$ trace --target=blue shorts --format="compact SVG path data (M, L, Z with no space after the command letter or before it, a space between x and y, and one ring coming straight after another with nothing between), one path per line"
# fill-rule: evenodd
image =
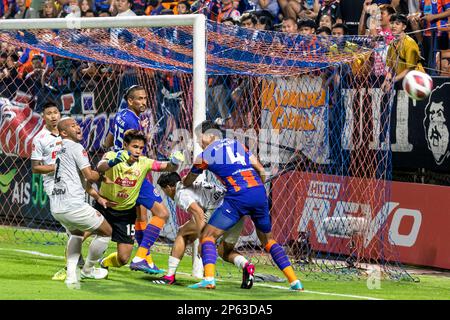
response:
M140 190L138 198L136 201L136 205L142 205L149 210L152 208L155 202L162 203L162 199L159 193L151 183L145 178L141 187Z
M258 230L267 233L271 231L271 220L269 210L268 201L265 188L262 186L248 189L239 193L231 195L226 195L222 205L215 210L208 222L208 224L225 231L229 230L232 227L239 221L242 216L249 215Z

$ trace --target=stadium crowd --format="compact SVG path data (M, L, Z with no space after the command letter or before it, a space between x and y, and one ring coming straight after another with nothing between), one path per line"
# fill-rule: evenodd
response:
M0 5L0 15L4 19L72 17L94 17L152 15L164 15L202 13L210 20L225 24L261 30L272 30L306 35L311 34L339 36L340 35L360 35L383 36L387 43L391 43L394 38L392 32L390 19L393 15L400 14L407 19L396 19L407 24L406 33L411 32L411 38L419 45L421 61L431 75L450 75L450 60L448 22L450 14L450 0L271 0L206 0L170 2L170 0L46 0L35 4L30 0L4 0ZM15 72L11 67L16 65L30 73L33 55L20 56L23 52L2 44L1 51L1 77L7 77ZM408 54L393 42L395 51L399 54L401 60L405 60ZM20 76L24 72L19 71Z

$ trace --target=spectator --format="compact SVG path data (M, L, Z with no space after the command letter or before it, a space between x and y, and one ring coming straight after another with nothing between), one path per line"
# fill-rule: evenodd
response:
M240 26L244 28L249 28L254 29L256 25L257 21L256 17L252 14L245 14L241 17L240 22Z
M335 0L323 0L323 3L319 10L316 21L318 24L320 20L323 15L329 15L332 19L338 23L342 23L344 21L342 20L341 7L339 1Z
M324 26L317 29L316 34L320 36L327 36L331 35L331 29L325 26Z
M217 21L217 17L219 13L220 7L220 1L218 0L196 0L191 6L191 11L194 13L202 13L209 19L215 21Z
M426 61L426 65L430 68L434 68L434 64L435 54L433 46L433 34L437 39L437 50L445 50L449 49L449 42L448 33L435 29L443 27L447 26L450 13L450 0L420 0L420 10L423 15L423 20L424 22L423 27L425 30L423 34L423 42L422 42L424 54Z
M222 24L225 25L230 26L234 26L240 24L237 21L230 17L231 18L227 18L222 21Z
M191 7L188 1L180 1L177 6L177 14L189 14L191 9Z
M131 6L132 8L133 0L115 0L115 1L117 12L116 16L136 16L136 13L132 11Z
M43 18L55 18L58 16L59 12L56 6L54 1L50 0L46 0L43 4L42 10L40 13L40 17Z
M6 66L6 61L8 57L8 54L6 52L2 52L0 55L0 70L3 70Z
M315 23L312 19L308 19L304 20L301 20L298 24L299 33L303 36L314 35L316 31L317 27Z
M16 0L3 0L0 12L0 17L5 19L9 19L14 17L17 12L17 7Z
M268 12L272 15L273 19L277 17L280 10L279 3L278 5L278 0L258 0L256 4L255 9L259 11L260 10L264 10Z
M281 28L282 32L289 33L297 33L298 31L298 27L297 23L295 19L288 17L290 18L285 18L283 19Z
M322 15L319 22L319 27L326 27L330 29L330 31L332 27L335 23L335 21L333 21L332 17L328 15Z
M264 30L268 31L269 30L273 30L273 19L270 18L264 15L262 15L257 18L257 23L255 24L255 28L258 30Z
M406 15L396 14L391 17L391 25L392 31L396 38L389 46L387 57L387 65L390 69L382 86L385 91L389 91L391 81L397 82L402 80L410 70L418 70L424 72L421 62L420 53L418 45L410 36L405 33L408 22Z
M344 36L348 34L348 28L345 24L341 23L336 23L332 28L332 36L336 37L340 37Z
M221 22L222 20L226 18L231 17L236 20L238 20L240 16L240 15L239 11L235 9L232 0L222 0L222 2L221 6L219 10L219 13L217 17L217 22Z
M81 10L78 3L78 0L70 0L69 3L69 13L64 17L69 18L81 17Z
M63 18L67 16L67 15L71 13L71 11L69 1L71 0L58 0L59 5L60 3L60 8L61 8L59 12L58 18Z
M6 60L6 68L4 68L0 74L0 80L4 87L0 89L1 91L1 95L9 99L13 99L17 91L20 86L19 82L20 82L16 65L19 58L17 54L13 53L8 56Z
M29 19L38 18L38 13L32 8L26 4L26 0L16 0L17 5L18 9L17 13L14 16L15 19Z
M360 21L360 27L359 34L363 35L380 36L386 37L387 41L390 42L393 38L390 26L390 17L397 12L395 10L391 5L382 5L378 7L377 5L371 5L371 0L365 0L364 6ZM369 29L366 29L364 21L366 20L367 14L371 11L370 18L368 23Z
M81 13L81 16L85 16L85 13L89 11L93 11L94 7L93 6L92 0L79 0L78 5L80 9Z
M160 15L161 13L165 8L162 4L162 0L150 0L149 3L149 5L146 11L146 14L149 15Z
M110 17L111 15L112 14L108 11L98 11L98 17Z
M102 12L110 12L114 10L114 1L116 0L94 0L93 7L94 11L100 14Z
M299 17L305 19L305 18L314 19L317 17L317 13L320 7L319 0L278 0L280 8L283 13L284 17L290 17L296 19Z

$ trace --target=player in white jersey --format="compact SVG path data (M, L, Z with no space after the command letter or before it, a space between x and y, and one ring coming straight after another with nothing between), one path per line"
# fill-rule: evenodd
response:
M101 198L89 185L101 179L97 171L92 170L87 153L79 142L82 140L81 128L73 118L63 118L58 123L58 129L62 138L62 145L57 155L55 163L54 184L50 200L50 206L53 217L62 224L70 235L67 246L67 276L65 282L69 288L81 288L77 274L77 264L81 251L84 231L95 234L95 238L91 242L85 264L81 271L81 278L102 279L107 276L108 270L93 267L107 248L112 232L112 228L99 212L90 206L85 200L85 188L87 188L97 201ZM106 199L101 200L106 206Z
M55 167L56 155L57 152L61 147L62 140L59 134L57 127L58 122L61 116L58 108L54 102L47 102L43 107L42 116L45 122L45 125L41 131L34 137L32 144L32 153L31 155L32 171L34 173L42 174L44 190L49 196L51 194L53 187L53 179Z
M175 204L192 215L191 219L179 228L169 259L169 264L168 273L160 279L153 282L160 284L171 284L175 283L175 276L176 270L184 254L186 246L200 237L201 232L205 226L211 215L222 203L226 190L205 181L196 181L191 187L184 187L181 181L179 174L175 172L162 174L158 180L158 184L167 196L174 200ZM247 261L247 259L234 250L235 243L236 244L244 226L244 218L243 216L237 224L223 235L222 240L218 246L218 251L223 260L234 264L239 268L243 270L243 279L241 288L250 289L253 284L253 277L255 266Z

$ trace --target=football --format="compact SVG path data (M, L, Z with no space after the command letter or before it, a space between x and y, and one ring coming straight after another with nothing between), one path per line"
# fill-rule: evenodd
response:
M407 93L411 99L418 100L423 100L429 96L433 88L433 81L431 77L427 74L419 71L410 71L403 80L403 88Z

